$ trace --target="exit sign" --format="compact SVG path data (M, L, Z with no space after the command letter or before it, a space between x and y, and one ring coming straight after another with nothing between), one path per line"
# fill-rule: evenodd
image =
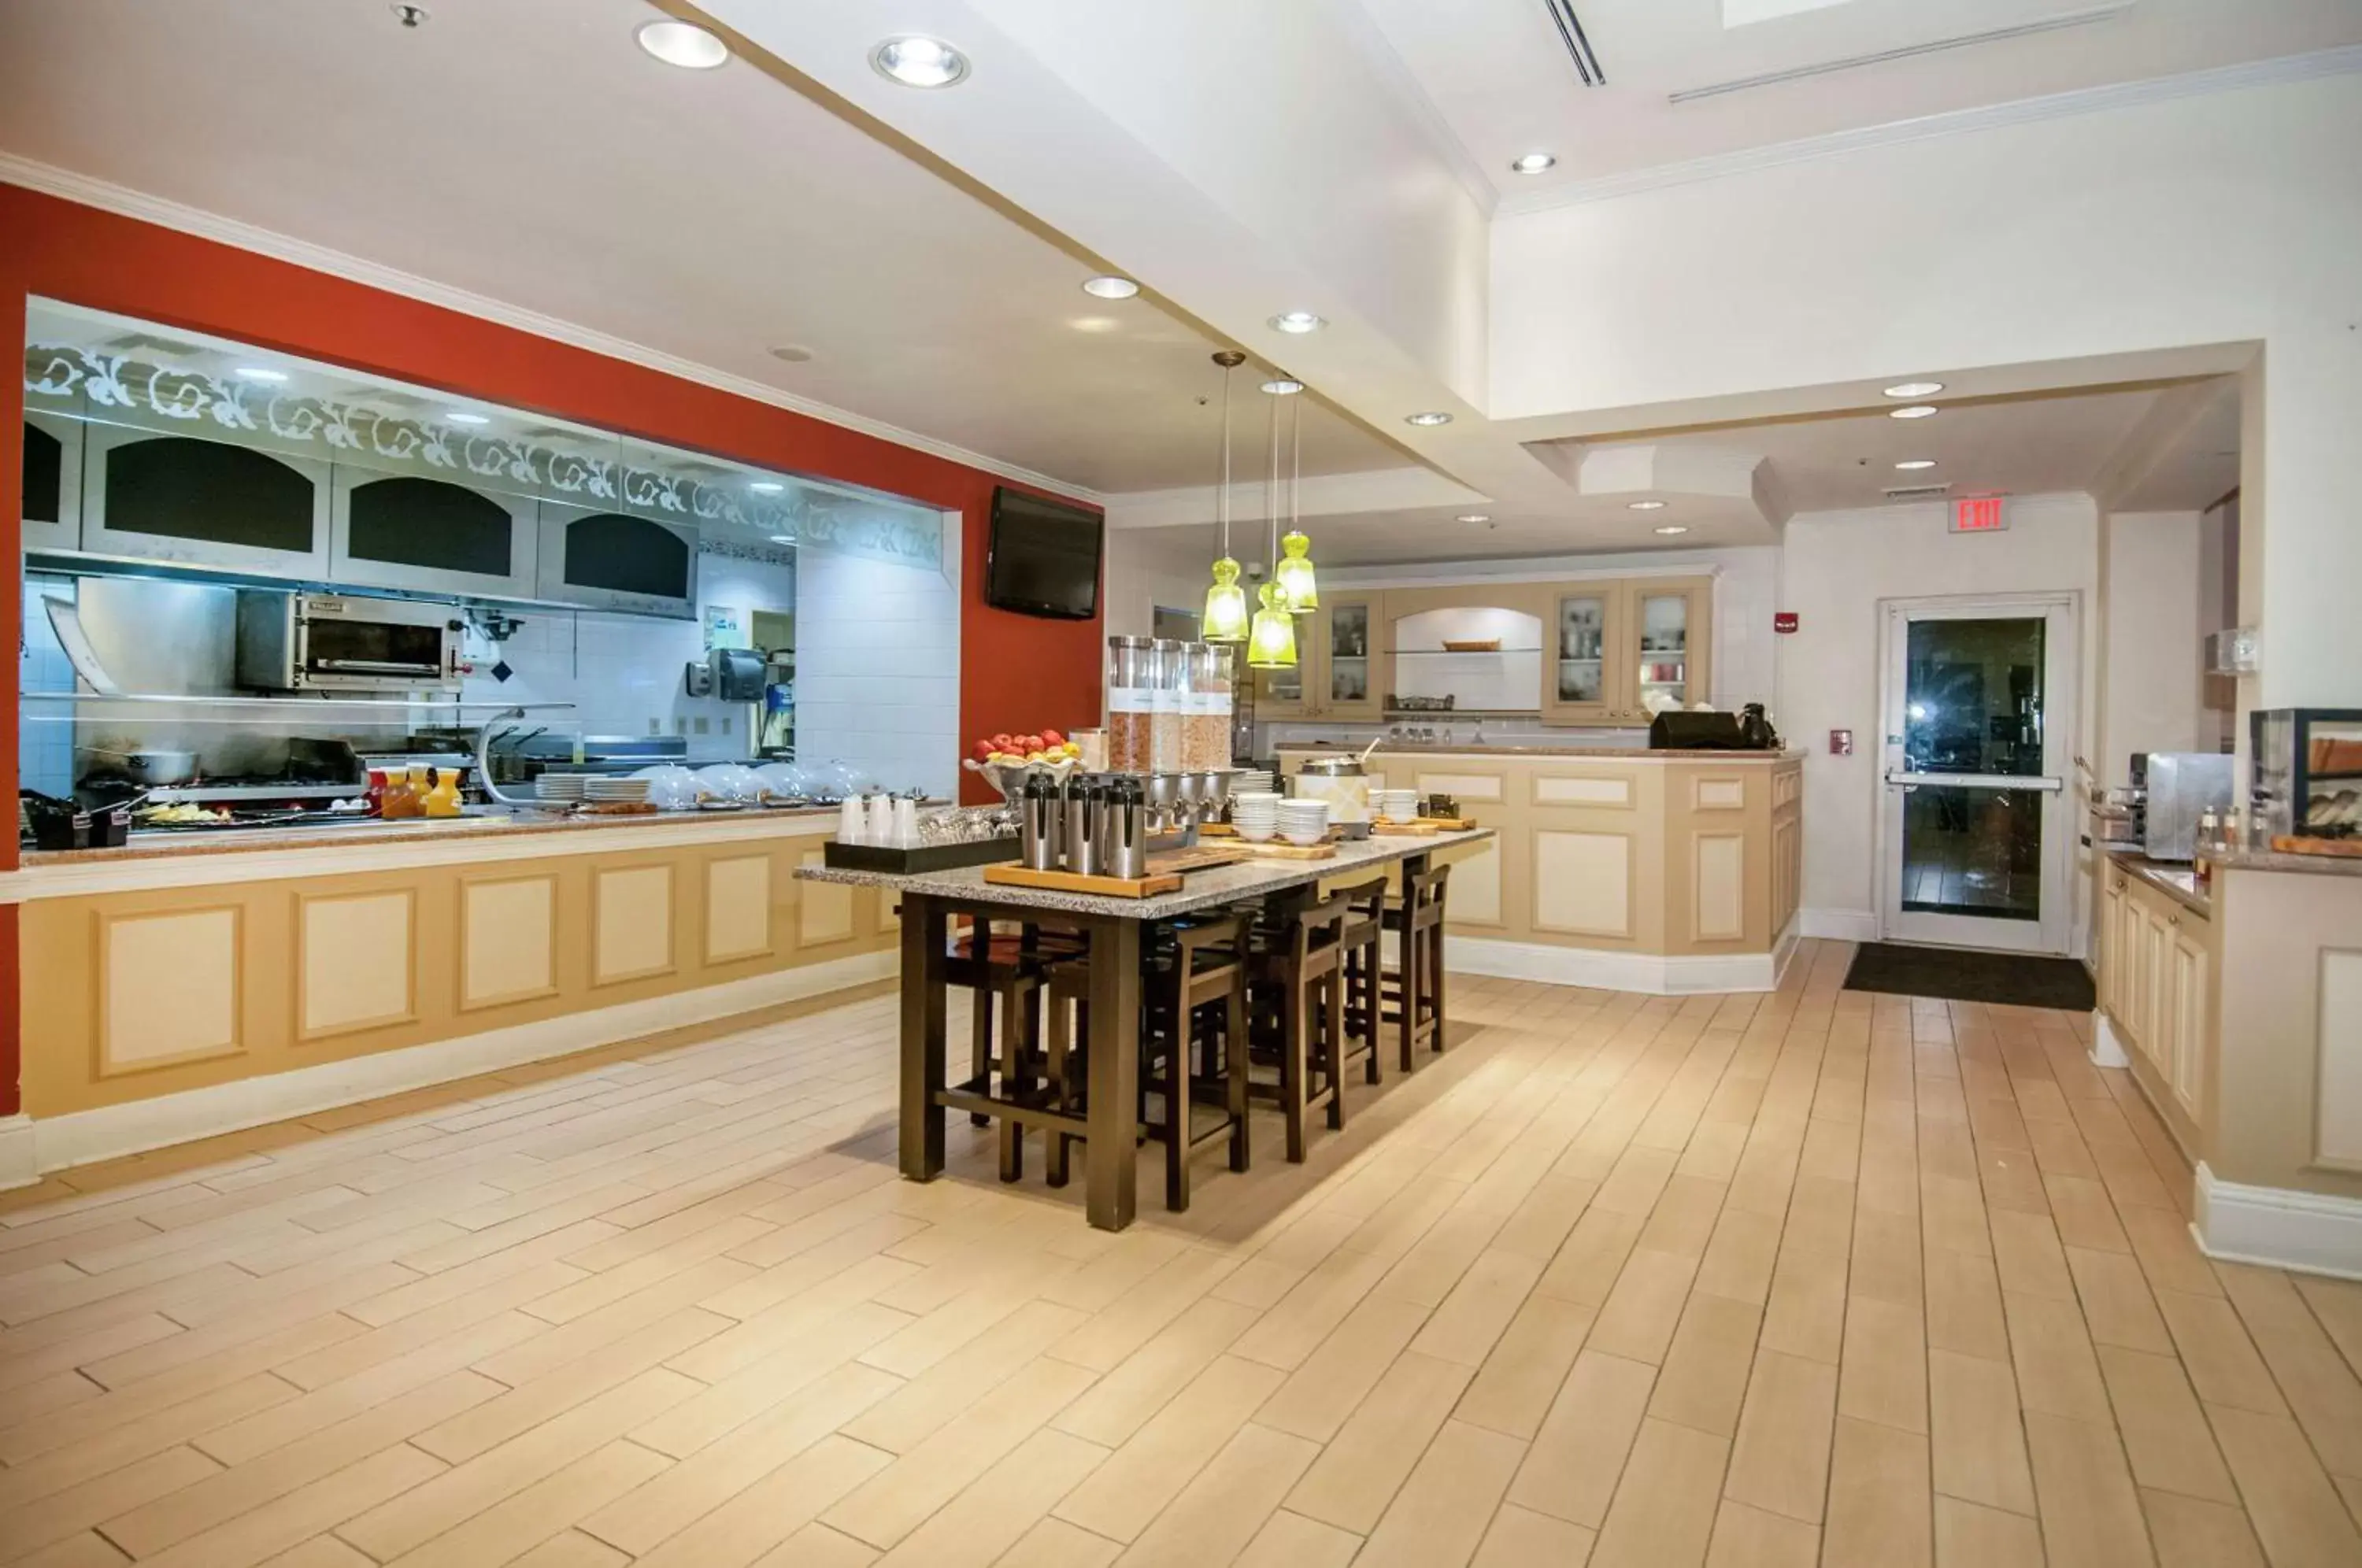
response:
M2008 525L2005 495L1960 496L1954 500L1949 530L1955 533L1981 533L2004 531Z

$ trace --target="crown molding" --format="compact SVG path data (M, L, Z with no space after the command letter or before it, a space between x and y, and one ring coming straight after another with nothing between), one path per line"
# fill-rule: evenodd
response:
M2108 84L1862 127L1556 185L1545 190L1503 197L1497 210L1501 217L1519 216L1868 150L2189 98L2362 72L2362 46L2345 46L2143 81Z
M0 151L0 182L204 238L778 408L988 473L1090 503L1105 505L1105 493L624 338L281 233L65 169Z

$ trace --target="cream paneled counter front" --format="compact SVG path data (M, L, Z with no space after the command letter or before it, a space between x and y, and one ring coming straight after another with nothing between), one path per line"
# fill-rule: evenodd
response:
M1374 784L1450 794L1496 839L1461 854L1448 888L1447 935L1451 965L1470 972L1664 994L1773 988L1794 944L1802 853L1801 754L1765 752L1666 752L1573 746L1461 751L1383 746L1367 760ZM1292 775L1308 756L1336 755L1336 748L1282 748L1281 771Z
M130 849L28 856L23 869L0 874L0 900L19 904L24 1123L0 1123L0 1178L41 1170L114 1156L891 978L897 963L893 911L875 890L799 881L837 820L835 811L612 819L576 823L490 818L135 844Z

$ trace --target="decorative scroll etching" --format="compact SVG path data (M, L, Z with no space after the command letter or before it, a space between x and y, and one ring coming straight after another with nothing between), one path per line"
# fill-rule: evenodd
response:
M836 550L932 570L942 565L942 517L923 507L869 499L635 443L656 462L630 461L620 439L546 429L530 436L482 429L281 385L179 368L64 343L29 342L26 351L24 385L30 403L64 415L169 430L198 425L209 438L268 447L321 447L360 468L464 474L491 488L679 522L745 531L773 543ZM777 484L777 493L755 493L749 481ZM417 402L419 393L390 393L387 402Z

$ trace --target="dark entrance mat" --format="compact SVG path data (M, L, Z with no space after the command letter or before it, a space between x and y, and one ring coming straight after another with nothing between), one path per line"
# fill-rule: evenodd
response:
M2095 1004L2092 979L2081 962L2066 959L1948 948L1872 943L1860 946L1843 985L1848 989L1999 1004L2089 1011Z

